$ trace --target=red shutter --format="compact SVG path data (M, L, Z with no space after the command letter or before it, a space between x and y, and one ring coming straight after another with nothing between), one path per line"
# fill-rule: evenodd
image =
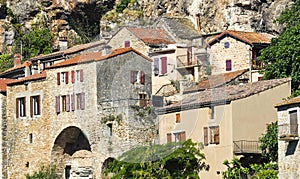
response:
M130 73L130 83L134 83L134 71L131 70Z
M80 82L83 82L83 70L81 68L80 73Z
M232 69L232 65L231 60L226 60L226 71L231 71Z
M208 145L208 128L206 127L204 127L204 145Z
M73 71L75 70L71 71L71 82L74 83L75 83L75 71Z
M57 73L57 85L60 85L60 73Z
M143 71L140 71L140 83L143 84L144 84L145 80L145 75Z
M163 75L167 73L167 57L161 57L161 63L162 67L161 70L161 74Z
M68 72L65 72L65 83L68 84L68 79L69 75Z
M66 95L66 111L69 112L70 110L70 95Z
M219 144L220 142L219 128L219 126L215 126L217 127L214 127L215 133L214 138L215 144Z
M74 111L75 109L75 94L72 94L71 97L71 110Z
M33 115L33 98L34 97L30 96L30 117L34 116Z
M80 96L80 109L83 110L85 109L85 94L83 91Z
M19 118L19 101L17 97L16 102L16 118Z
M130 47L130 41L125 41L124 43L124 47Z
M56 113L60 113L60 96L56 96L56 107L55 105L56 109Z
M171 133L167 133L167 142L172 142L172 134Z
M37 101L38 105L37 103L38 107L37 110L37 114L41 115L39 114L41 114L40 111L41 108L40 103L40 96L37 96Z

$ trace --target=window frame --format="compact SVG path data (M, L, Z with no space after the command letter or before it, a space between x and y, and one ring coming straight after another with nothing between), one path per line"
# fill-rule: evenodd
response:
M31 117L33 116L37 116L41 115L41 96L39 95L33 95L35 96L30 96L30 104L31 110L30 108Z
M26 97L24 96L25 97L20 97L16 98L16 117L18 118L22 118L26 117Z

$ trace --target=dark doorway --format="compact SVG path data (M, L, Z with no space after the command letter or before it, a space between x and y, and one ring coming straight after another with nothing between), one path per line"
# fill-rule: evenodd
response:
M67 165L65 168L65 179L69 179L70 177L71 165Z

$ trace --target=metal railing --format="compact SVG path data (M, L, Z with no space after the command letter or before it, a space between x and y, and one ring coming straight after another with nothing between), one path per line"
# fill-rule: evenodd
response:
M251 154L255 153L256 154L261 153L261 149L259 147L259 142L257 141L240 140L239 140L237 141L233 141L234 147L234 154L245 154L249 153L247 154L253 153Z
M285 137L291 136L292 137L298 137L298 124L280 124L282 125L278 125L278 135L280 138Z

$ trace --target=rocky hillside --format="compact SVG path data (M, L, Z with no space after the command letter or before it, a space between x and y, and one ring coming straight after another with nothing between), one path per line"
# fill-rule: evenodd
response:
M273 33L279 33L281 28L273 22L280 14L282 11L293 3L293 0L196 0L38 0L2 0L0 8L0 32L3 36L0 36L0 50L3 49L4 45L9 46L13 44L16 30L16 23L24 30L29 29L33 23L42 23L48 25L55 37L54 47L58 48L60 40L68 40L69 45L80 43L88 42L98 37L100 31L107 31L119 25L138 24L147 25L163 15L172 15L187 16L195 23L199 22L202 33L208 33L230 29L249 31L261 31Z

